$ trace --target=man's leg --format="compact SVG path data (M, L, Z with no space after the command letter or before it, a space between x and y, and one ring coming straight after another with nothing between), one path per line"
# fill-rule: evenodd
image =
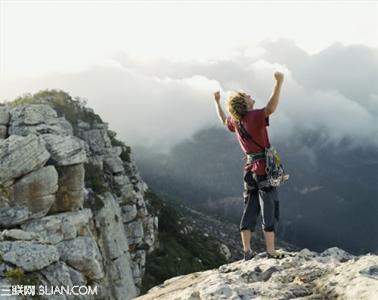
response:
M243 251L246 253L251 251L250 243L251 243L252 234L251 230L247 229L243 229L245 230L241 230L241 237L243 245Z
M267 252L270 254L274 254L275 252L275 235L274 231L268 232L270 231L264 231L264 235L265 239Z
M275 250L275 229L277 224L278 218L278 196L276 188L270 188L264 189L259 191L260 195L260 203L262 214L262 222L267 252L272 255L276 253Z
M244 182L244 191L243 195L244 199L244 208L242 218L240 224L240 230L244 253L244 258L250 259L252 257L251 244L252 233L255 228L259 211L259 197L256 183L254 180L251 172L244 172L243 180Z
M257 220L257 217L259 213L259 207L258 194L257 192L253 193L248 192L244 200L245 205L242 218L240 224L240 229L242 242L243 246L244 256L250 256L252 251L251 250L251 240L253 235L253 231L255 228Z

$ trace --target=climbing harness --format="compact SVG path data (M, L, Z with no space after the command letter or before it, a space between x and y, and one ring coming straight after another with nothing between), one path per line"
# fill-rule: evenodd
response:
M275 148L271 146L269 147L263 147L255 141L252 137L246 130L240 121L238 123L238 128L241 135L242 139L250 140L264 151L257 153L246 153L246 165L251 164L255 161L263 159L266 161L266 171L267 179L257 183L259 188L266 187L275 187L279 186L283 183L289 179L289 174L286 174L283 167L280 156Z

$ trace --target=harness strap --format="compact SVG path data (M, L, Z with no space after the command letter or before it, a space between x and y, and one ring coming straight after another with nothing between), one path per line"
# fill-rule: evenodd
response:
M260 152L258 153L247 153L246 156L246 164L250 164L254 162L255 161L263 159L267 158L266 157L265 152Z

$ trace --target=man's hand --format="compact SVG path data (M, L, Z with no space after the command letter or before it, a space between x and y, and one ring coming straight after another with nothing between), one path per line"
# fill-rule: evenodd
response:
M220 100L220 91L216 91L216 93L215 91L213 95L214 95L215 102L216 101L218 104Z
M215 102L215 106L216 108L217 114L220 120L223 124L226 124L226 121L227 117L222 108L220 102L220 91L217 91L213 93L214 98Z
M279 101L281 87L284 79L284 74L280 72L275 72L274 75L276 82L273 92L266 107L265 108L265 114L267 117L273 113L274 113L278 105L278 101Z
M282 83L284 79L284 74L280 72L275 72L274 75L275 80L276 78L277 83Z

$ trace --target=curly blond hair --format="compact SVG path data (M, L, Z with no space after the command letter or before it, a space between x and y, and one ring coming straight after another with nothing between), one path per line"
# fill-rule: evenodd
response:
M240 121L244 117L248 110L246 99L247 94L243 91L236 91L232 94L231 94L227 100L227 107L233 119Z

